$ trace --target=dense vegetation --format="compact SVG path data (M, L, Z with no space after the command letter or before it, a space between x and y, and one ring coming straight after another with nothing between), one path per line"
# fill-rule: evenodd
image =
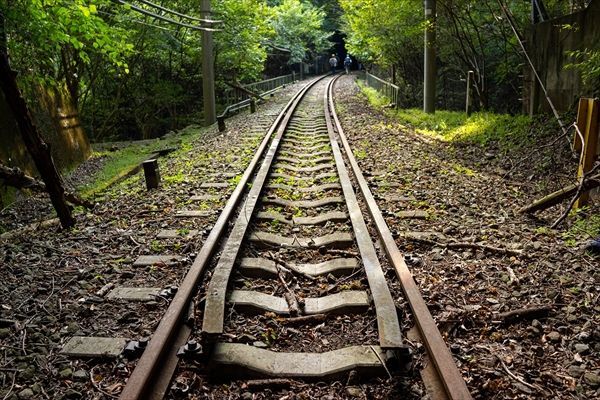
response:
M460 109L464 103L464 83L467 71L474 70L476 103L480 109L508 112L520 112L519 99L522 95L523 75L525 61L514 35L503 13L498 0L454 0L437 2L438 93L444 93L437 101L446 109ZM375 1L339 0L344 12L345 26L348 33L347 48L365 62L374 66L379 74L392 79L401 86L408 99L407 106L419 106L421 101L423 68L422 63L423 27L423 2L412 0L381 0ZM531 1L503 0L515 19L519 31L524 34L531 23ZM584 0L569 1L545 0L549 18L556 17L582 9L588 2ZM597 57L595 61L585 54L580 54L585 74L599 75L597 53L592 53Z
M111 0L0 0L0 10L4 14L7 43L13 67L19 74L19 81L43 129L53 129L47 119L48 98L62 97L62 102L79 111L81 122L92 141L153 138L202 119L201 31L166 23ZM343 55L343 45L360 63L402 86L405 107L419 107L422 95L423 4L421 0L212 0L213 18L224 22L214 35L217 78L217 98L222 100L229 83L249 82L299 69L298 62L312 63L333 50ZM514 113L520 111L523 80L524 59L497 0L454 0L437 2L438 80L439 105L445 109L460 109L464 102L465 71L474 70L475 106L482 110ZM587 51L573 53L574 67L581 68L584 79L599 79L598 53ZM504 0L520 29L524 33L530 23L531 2ZM586 5L586 0L545 0L549 16L554 17L580 9ZM193 17L200 17L199 2L190 0L161 1L163 6ZM169 18L193 25L196 21L165 14ZM142 2L130 1L137 6L160 13Z
M201 123L202 91L200 31L160 21L108 0L39 0L23 1L1 0L0 9L4 15L7 44L13 67L19 74L19 82L43 127L45 107L42 100L45 93L59 93L78 110L90 138L95 141L155 137L192 122ZM270 55L282 50L284 57L276 58L281 65L277 71L288 73L296 62L308 61L331 46L327 38L332 34L325 29L326 15L323 8L306 1L296 0L269 1L259 0L212 0L213 18L224 22L214 36L218 98L226 88L225 82L247 82L260 79ZM164 6L193 17L200 17L199 1L179 0L162 2ZM137 6L158 12L158 10L133 2ZM183 19L184 23L194 25L199 22ZM174 15L164 15L170 18L180 20Z

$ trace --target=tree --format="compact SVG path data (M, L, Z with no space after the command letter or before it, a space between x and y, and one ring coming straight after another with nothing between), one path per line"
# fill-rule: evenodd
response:
M224 21L223 30L216 35L217 68L219 72L226 80L241 81L250 81L260 77L267 55L265 42L274 35L274 31L268 24L271 11L263 0L222 0L215 3L215 16Z
M278 5L273 8L273 14L271 18L271 23L275 32L274 43L280 47L290 49L290 55L289 64L294 64L302 61L306 59L307 55L311 58L330 47L330 43L327 39L333 34L324 30L325 12L321 9L314 6L310 3L299 0L284 0Z

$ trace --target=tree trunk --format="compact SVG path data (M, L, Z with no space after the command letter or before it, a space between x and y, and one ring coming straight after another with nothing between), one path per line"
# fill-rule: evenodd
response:
M51 200L63 227L68 229L74 225L75 221L71 214L71 210L65 200L64 189L61 178L55 166L50 153L48 145L42 139L33 122L25 101L22 96L16 82L15 73L11 70L7 52L0 52L0 85L3 91L16 120L24 142L45 184Z

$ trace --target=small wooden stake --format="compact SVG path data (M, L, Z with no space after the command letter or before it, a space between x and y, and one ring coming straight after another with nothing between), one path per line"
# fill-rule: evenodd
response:
M160 183L160 176L157 159L150 159L143 162L143 166L147 189L149 190L158 188Z
M256 113L256 100L253 98L251 98L250 103L250 112L252 113Z
M219 132L222 132L226 130L225 119L225 117L223 116L218 116L217 119L218 124L218 128Z

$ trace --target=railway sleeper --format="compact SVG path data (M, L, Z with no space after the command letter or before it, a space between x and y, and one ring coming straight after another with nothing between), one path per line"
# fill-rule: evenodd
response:
M350 346L321 353L278 352L260 348L241 343L215 343L210 359L208 370L215 379L250 378L288 378L301 379L307 381L340 379L355 370L360 378L364 378L402 372L404 367L411 361L410 355L403 350L387 350L375 345Z

